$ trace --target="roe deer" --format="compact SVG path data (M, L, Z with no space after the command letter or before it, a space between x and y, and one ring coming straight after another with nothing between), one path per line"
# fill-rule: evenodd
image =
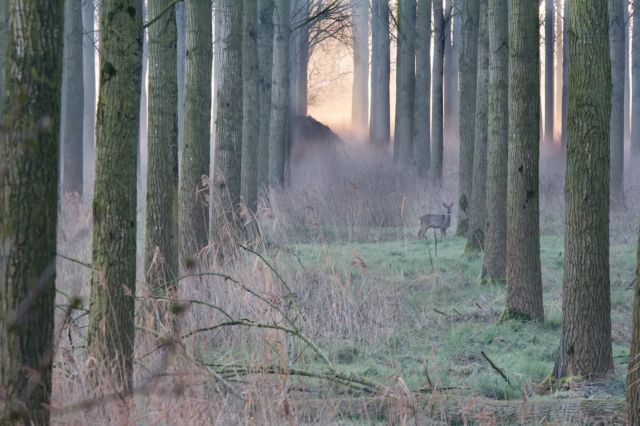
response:
M446 236L446 229L450 226L451 222L451 210L453 206L453 203L449 204L443 203L445 210L445 214L427 214L420 217L420 224L421 228L418 234L418 238L426 237L427 231L432 228L436 229L440 229L442 237Z

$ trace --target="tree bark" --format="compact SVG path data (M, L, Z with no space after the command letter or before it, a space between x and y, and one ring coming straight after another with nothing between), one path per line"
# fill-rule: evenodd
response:
M257 206L257 172L260 122L256 118L260 114L259 90L258 36L257 32L258 22L258 11L257 2L246 0L243 4L242 41L242 126L241 175L241 196L246 206L254 212Z
M87 359L92 358L96 361L95 380L100 373L110 374L114 385L121 389L129 389L132 384L136 274L136 147L138 142L142 52L142 11L138 0L102 0L100 11L101 44L100 49L100 87L97 120L95 196L93 206L93 247L90 310L87 344Z
M565 226L563 296L562 306L563 314L561 341L553 373L554 377L579 375L585 377L604 376L613 370L611 334L609 257L609 129L611 109L611 81L607 2L595 0L570 0L571 21L569 35L571 65L567 157L565 185Z
M445 27L444 77L443 86L444 95L443 100L444 145L455 143L457 137L459 123L458 116L459 109L458 88L459 54L460 14L458 10L458 3L462 0L446 0L444 7L446 20Z
M554 0L545 0L545 25L544 23L545 37L544 43L545 49L545 65L544 114L544 141L549 144L553 144L553 125L554 121L553 100L553 79L554 69L553 65L554 35L553 19L554 15Z
M274 17L274 0L258 0L259 25L258 38L259 84L259 144L258 148L257 183L258 189L262 190L268 183L269 155L269 135L271 112L273 57L274 27L273 19Z
M488 99L489 69L489 58L488 15L487 0L480 0L480 20L478 38L476 109L475 114L475 134L473 171L474 183L472 189L469 217L469 228L466 247L467 250L482 250L484 241L487 163Z
M283 184L285 179L285 172L287 148L291 136L290 125L290 106L289 53L290 24L289 20L290 0L274 0L274 31L272 77L272 97L269 139L269 160L268 179L270 183Z
M624 37L625 76L624 87L624 140L627 141L630 137L630 115L631 105L630 98L631 100L630 92L631 88L630 63L629 57L630 49L630 23L629 6L630 0L622 0L623 4Z
M308 68L310 55L309 48L309 25L304 23L309 17L311 2L308 0L293 0L290 5L291 9L290 22L293 22L290 38L290 66L291 104L292 114L306 116L308 107L308 95L307 91L308 83Z
M459 196L456 234L460 236L467 235L468 229L468 213L472 188L473 175L475 120L477 73L477 61L479 10L479 1L463 0L461 6L461 34L459 63L460 85L460 99L465 101L460 103L460 124L459 129L460 133L459 178Z
M505 189L507 184L508 140L508 28L504 23L508 21L508 0L489 0L488 5L489 54L488 125L486 212L484 251L483 279L501 282L506 281L506 267L507 195Z
M62 99L61 114L61 141L63 148L63 191L69 193L76 193L82 196L83 190L83 123L82 119L84 110L83 75L83 40L82 7L82 0L65 0L64 34L63 63Z
M394 139L394 160L397 165L403 166L409 166L412 162L413 149L412 145L414 112L415 68L415 36L416 14L416 0L398 0L398 19L396 81L396 105Z
M0 138L0 238L2 242L0 249L0 385L3 395L0 410L0 424L48 424L54 344L54 322L56 239L59 167L59 136L64 7L62 0L46 2L27 0L11 0L2 6L8 6L7 49L2 71L5 77L6 96L2 105L3 127Z
M640 424L640 234L639 236L637 254L637 261L634 292L634 304L632 322L630 351L626 387L626 407L627 425L634 425Z
M185 2L185 17L186 25L185 48L186 54L184 100L184 128L178 140L181 152L180 175L178 198L178 210L180 242L180 262L184 265L191 264L194 257L207 243L208 207L205 199L206 190L202 182L202 177L210 174L211 108L212 37L211 2L203 1Z
M350 0L351 2L353 24L352 28L353 34L353 63L354 69L352 91L352 101L351 118L353 130L359 135L364 135L368 126L369 88L369 0Z
M175 5L176 24L177 56L176 54L177 64L177 77L178 127L178 134L181 134L184 124L184 100L185 78L185 64L186 58L185 43L186 33L185 10L185 5L183 0ZM178 148L178 153L180 152Z
M2 121L5 92L5 67L7 52L8 25L9 15L9 0L0 0L0 122Z
M83 38L83 94L84 98L83 107L83 183L83 195L86 200L92 200L95 175L95 134L96 112L96 48L97 38L95 34L94 9L94 0L82 0L82 6Z
M430 99L431 65L430 49L431 41L431 0L418 0L416 16L416 42L415 59L416 63L415 72L414 116L413 145L413 156L416 169L420 177L427 177L429 171L431 158L430 143Z
M608 0L609 24L610 55L611 65L611 103L610 126L611 190L611 206L618 210L624 207L624 105L625 65L625 41L624 0Z
M528 0L517 0L509 2L509 127L507 209L507 290L505 318L531 319L540 321L544 320L540 257L539 220L539 155L540 107L538 10L536 2Z
M432 103L431 108L432 118L431 123L432 127L431 142L432 146L431 155L431 179L438 187L441 183L443 174L443 144L444 132L443 109L444 105L443 96L443 76L445 34L444 15L442 0L433 0L434 32L434 45L432 81Z
M567 138L568 109L569 87L569 67L570 63L569 52L569 39L568 30L570 23L569 4L569 0L564 0L563 13L563 64L562 97L561 140L561 145L564 151L566 150Z
M172 0L154 0L149 2L149 16L160 18L148 28L148 58L149 62L148 99L148 171L147 176L146 217L144 269L148 286L155 295L164 296L173 287L172 283L178 272L178 234L177 207L178 175L178 126L177 31L175 8L162 13Z
M389 144L390 140L390 44L389 17L389 0L372 0L372 46L371 69L371 92L369 135L369 142L374 145L385 146Z
M631 60L632 64L631 75L631 84L632 88L631 99L632 104L631 117L631 145L630 149L631 157L636 158L640 155L640 37L636 37L640 32L640 19L636 19L637 15L634 13L640 10L640 0L633 0L633 12L634 12L632 28L633 34L631 45Z

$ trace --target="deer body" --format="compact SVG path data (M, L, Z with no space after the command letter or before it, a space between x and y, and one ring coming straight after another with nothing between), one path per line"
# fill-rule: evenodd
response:
M447 205L446 203L442 203L445 209L445 214L427 214L420 217L420 224L421 228L418 234L418 238L426 237L426 234L429 229L440 229L441 233L441 236L446 236L446 229L450 226L451 222L451 211L453 204Z

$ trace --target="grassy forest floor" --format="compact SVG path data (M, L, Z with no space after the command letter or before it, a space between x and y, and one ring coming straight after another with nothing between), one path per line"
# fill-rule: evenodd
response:
M399 175L394 168L362 166L350 162L351 168L338 164L333 172L307 167L290 188L272 191L269 202L263 202L257 216L266 242L261 257L239 247L240 258L223 265L213 263L206 250L197 265L180 282L178 300L162 300L150 296L140 272L137 291L136 390L133 395L95 400L85 378L91 367L84 354L90 274L85 264L90 262L90 209L87 203L65 197L60 232L60 253L81 263L62 258L58 261L59 304L53 402L53 423L220 424L295 424L299 423L392 424L415 421L419 424L512 424L516 423L581 424L620 422L629 345L636 248L639 196L630 191L627 208L611 214L611 287L614 375L592 383L574 377L552 386L545 380L551 372L560 338L563 259L562 220L562 179L549 173L541 181L541 254L545 309L545 323L498 322L506 302L504 284L480 284L482 253L465 253L465 238L450 236L438 239L437 254L431 231L428 242L416 238L419 214L440 211L441 201L455 200L455 179L447 179L442 190L428 191L416 177ZM167 302L175 314L175 321L157 321ZM69 297L80 296L84 306L68 315Z

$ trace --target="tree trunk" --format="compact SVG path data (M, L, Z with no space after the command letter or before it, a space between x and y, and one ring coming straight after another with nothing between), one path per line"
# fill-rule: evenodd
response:
M430 94L431 72L430 48L431 42L430 38L431 32L431 0L418 0L416 16L416 43L415 58L416 64L415 71L414 118L413 123L414 127L413 134L413 157L418 174L422 177L427 177L429 171L431 158L430 145Z
M604 376L613 370L610 307L609 240L609 131L611 108L611 81L607 2L595 0L570 0L571 20L569 34L571 64L567 158L565 185L565 226L563 296L562 306L563 314L561 341L553 373L554 377L579 375L585 377Z
M611 192L611 204L614 209L621 209L624 205L624 96L625 72L625 53L624 48L625 40L624 4L623 0L608 0L611 71L611 103L610 126Z
M94 33L95 29L94 14L94 0L82 0L83 42L83 94L84 98L83 107L83 158L83 195L85 200L92 200L95 175L95 133L96 111L96 69L95 59L97 38Z
M625 141L629 140L630 134L630 88L631 90L630 81L630 63L629 59L630 37L630 25L629 4L629 0L623 0L623 10L624 32L624 45L625 71L624 94L624 139Z
M409 166L412 162L413 150L412 145L414 110L415 68L415 34L416 12L416 0L398 0L398 18L396 84L396 105L394 139L394 162L401 166Z
M177 30L175 8L162 13L172 0L155 0L149 2L149 16L161 18L148 28L148 58L149 62L148 99L148 169L147 178L145 245L144 269L146 276L146 284L154 294L164 296L173 285L171 284L178 272L178 242L177 201L178 179L178 117L177 112L178 100L177 65Z
M352 28L353 34L353 63L354 69L352 91L352 105L351 114L352 127L357 135L364 135L368 127L369 87L369 0L350 0L351 3L353 24Z
M568 30L570 23L569 4L569 0L564 0L563 13L563 69L562 92L562 102L561 135L561 145L564 151L566 151L567 138L568 108L569 84L569 65L570 61L569 54L569 41Z
M242 117L241 184L241 195L246 206L254 212L257 206L257 171L260 121L256 119L260 114L259 93L258 33L258 13L257 2L246 0L243 4L242 43Z
M544 141L549 144L553 144L553 125L554 121L553 106L553 76L554 72L553 61L554 41L553 43L554 30L553 24L554 9L553 0L545 0L545 25L544 23L545 37L544 43L545 49L545 59L544 110Z
M640 35L640 19L636 19L635 11L640 10L640 0L633 0L633 12L634 12L632 28L633 29L631 60L632 64L631 75L631 84L632 88L631 99L632 104L631 117L631 157L636 158L640 155L640 37L635 35Z
M626 407L627 425L634 425L640 424L640 236L639 236L637 252L637 261L634 292L635 293L632 323L630 351L626 387Z
M175 5L177 40L177 53L176 57L177 61L177 98L178 106L177 110L178 120L178 134L181 134L184 124L184 99L185 77L185 63L186 59L185 44L186 31L185 12L185 5L182 0ZM178 147L178 154L180 151Z
M210 174L211 102L212 44L211 2L203 1L185 2L185 19L186 23L185 50L186 54L184 100L184 128L179 138L179 145L181 152L180 175L178 198L178 211L180 242L180 262L184 265L191 264L194 257L207 243L208 208L206 201L206 190L202 182L202 177Z
M274 0L258 0L259 25L258 36L259 85L259 139L258 154L257 177L257 186L260 191L268 184L269 152L269 134L271 111L273 56L274 28L273 20L274 16Z
M309 25L304 23L309 17L311 2L308 0L294 0L291 4L291 21L295 29L291 31L290 42L290 64L291 106L293 115L307 116L307 99L309 52Z
M486 204L483 279L501 282L506 281L507 197L505 189L507 185L508 141L508 27L503 23L508 22L508 0L489 0L488 7L489 54L488 127Z
M0 122L2 121L5 89L5 64L7 52L8 25L9 13L9 0L0 0Z
M26 0L12 0L1 7L10 6L7 24L7 49L2 71L5 77L6 96L2 105L4 121L0 141L0 167L2 174L0 196L0 345L0 388L3 394L0 412L0 424L48 424L54 344L54 319L57 209L58 205L60 84L62 67L64 6L62 0L45 2Z
M477 78L477 53L479 14L479 1L464 0L461 5L461 34L459 64L460 86L460 99L465 101L460 102L460 130L459 181L458 222L456 232L458 236L468 235L468 212L472 188L473 176L472 177L473 167L475 124L476 92Z
M443 107L443 72L444 58L445 30L442 0L433 0L434 32L434 44L432 81L432 101L431 110L432 118L431 123L432 127L431 142L432 146L431 155L431 179L438 187L441 183L443 172L443 140L444 136Z
M289 68L290 24L289 20L290 0L274 0L274 31L272 77L272 97L269 139L269 160L268 179L270 183L283 184L285 179L285 166L287 161L286 154L291 135L290 126L290 95Z
M459 106L458 101L458 87L459 55L458 40L460 21L457 3L461 0L446 0L444 7L446 20L445 25L444 77L443 86L444 95L443 97L444 111L443 115L444 141L445 145L454 143L457 136L459 124L457 118Z
M97 120L95 195L93 205L93 246L90 312L87 342L87 358L92 357L96 362L95 380L102 373L110 374L114 385L121 389L129 389L132 384L134 329L134 314L136 287L136 147L138 143L142 52L142 11L138 0L102 0L100 11L101 44L100 49L100 87Z
M507 203L507 290L505 318L529 319L544 321L541 274L539 226L539 134L540 129L539 36L539 25L537 4L528 0L517 0L509 2L509 112L509 137Z
M478 52L475 130L473 173L474 180L469 215L469 228L466 247L467 250L482 250L484 239L486 193L487 159L488 103L489 67L488 7L487 0L480 0L480 20L478 38Z
M83 75L83 33L81 0L65 0L64 36L63 61L62 101L61 110L61 141L64 151L62 172L63 192L76 193L82 196L83 190L83 124L82 119L84 110Z
M390 140L390 44L389 17L389 0L372 0L372 46L371 69L371 92L369 135L369 142L374 145L385 146L389 144Z

